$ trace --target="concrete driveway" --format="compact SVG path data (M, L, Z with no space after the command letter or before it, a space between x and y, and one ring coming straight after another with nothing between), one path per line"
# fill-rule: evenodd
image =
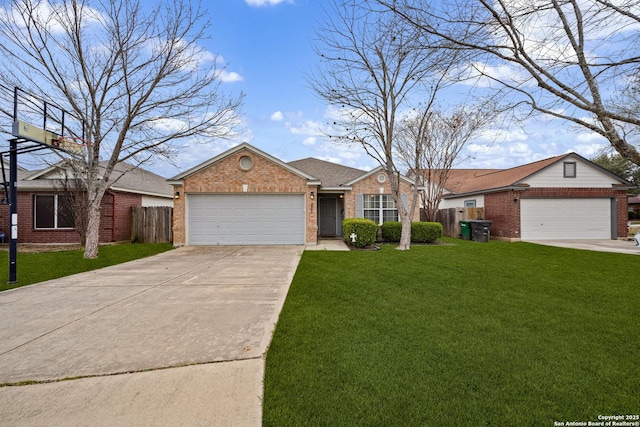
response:
M528 241L526 242L544 245L594 251L622 253L640 255L640 247L635 245L635 241L619 240L602 239L600 240L550 240Z
M0 425L23 426L43 425L74 426L192 425L261 426L261 405L264 356L304 246L272 246L267 247L184 247L145 259L0 293L0 386Z

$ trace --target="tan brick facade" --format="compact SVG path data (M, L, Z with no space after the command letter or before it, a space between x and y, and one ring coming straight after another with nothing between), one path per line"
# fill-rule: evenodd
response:
M356 218L356 195L361 194L391 194L391 190L388 178L384 183L380 183L377 178L380 173L374 173L369 176L359 181L352 185L352 190L345 193L344 203L345 205L345 218ZM401 181L400 188L401 194L406 194L409 200L411 199L411 188L409 183L405 181ZM419 221L420 219L419 209L414 209L413 217L413 221Z
M318 194L318 186L308 185L307 179L292 172L281 165L250 150L243 148L203 168L184 178L182 185L174 184L174 191L181 195L174 202L173 229L175 246L180 246L186 244L185 225L185 201L189 194L251 193L278 194L284 193L305 195L306 235L306 244L317 244L317 197L311 198L311 193ZM246 155L252 162L251 167L243 169L240 164L240 159Z

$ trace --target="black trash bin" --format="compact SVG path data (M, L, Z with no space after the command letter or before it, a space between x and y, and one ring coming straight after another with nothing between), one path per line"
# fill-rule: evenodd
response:
M488 242L490 239L490 228L493 221L483 220L473 220L469 221L471 230L471 240L478 242Z

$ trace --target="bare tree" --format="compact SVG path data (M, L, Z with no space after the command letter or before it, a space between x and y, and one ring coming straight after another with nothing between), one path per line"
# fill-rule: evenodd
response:
M621 95L631 81L636 79L640 63L638 31L640 0L550 0L532 1L446 0L428 3L417 0L377 0L379 5L383 5L424 34L427 38L437 37L447 42L455 49L474 53L466 65L472 76L479 77L485 86L495 85L509 90L514 101L526 106L528 111L536 111L577 124L605 137L624 158L640 165L640 154L634 139L640 126L640 115L637 109L631 110L618 108Z
M438 49L429 49L417 35L415 28L392 14L370 7L373 2L362 0L333 0L324 26L319 29L316 51L322 62L317 72L309 78L310 84L319 96L334 106L336 112L330 136L338 142L359 145L385 169L402 226L401 240L398 249L410 249L410 232L412 217L417 201L417 192L413 190L413 196L406 207L403 203L400 191L401 176L400 165L396 160L396 130L402 108L408 108L413 99L431 96L429 85L434 76L440 76L444 73Z
M97 2L86 0L7 0L0 11L0 51L3 57L1 75L5 84L22 86L34 93L42 93L55 103L71 111L85 122L84 137L91 143L84 152L85 173L83 181L88 199L88 221L84 257L95 258L98 253L100 206L114 168L118 162L127 161L140 164L157 156L170 156L185 139L201 141L229 135L236 121L235 112L240 106L242 97L230 98L220 93L220 69L216 56L205 51L199 44L204 39L207 26L205 11L185 0L144 3L137 0L108 0ZM106 160L105 168L100 168L100 160Z
M429 104L409 115L403 120L399 133L398 152L416 178L417 184L423 188L420 195L427 221L435 221L437 213L451 168L460 160L459 155L468 142L495 120L499 113L497 106L492 100L473 104L459 106L447 111L439 110Z
M85 164L82 158L70 158L64 160L56 165L59 174L59 178L54 186L59 193L64 196L59 198L62 202L61 209L72 217L74 228L78 234L82 245L86 245L86 239L88 223L88 202L85 182L83 178Z

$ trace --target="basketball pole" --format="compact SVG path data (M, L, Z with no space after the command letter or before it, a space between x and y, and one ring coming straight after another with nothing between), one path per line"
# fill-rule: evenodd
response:
M17 143L17 138L12 138L10 142L9 163L10 167L9 188L9 240L9 274L8 283L13 284L17 283L17 236L18 232L17 189L17 156L18 152Z

